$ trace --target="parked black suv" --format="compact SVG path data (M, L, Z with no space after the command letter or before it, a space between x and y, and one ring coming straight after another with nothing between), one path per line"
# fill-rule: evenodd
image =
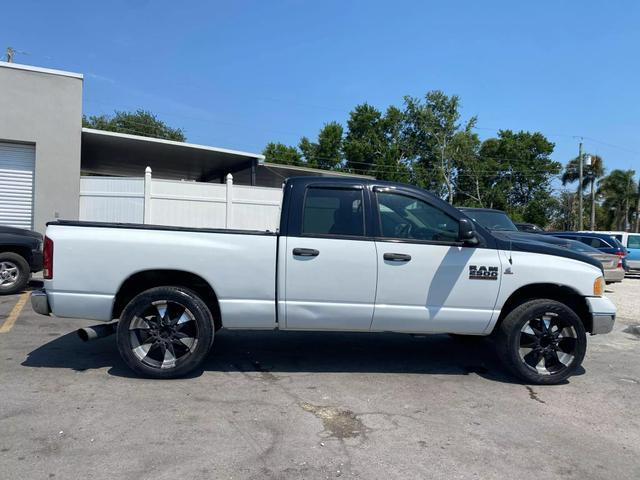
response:
M38 272L43 268L42 246L43 236L36 232L28 230L6 226L0 226L0 295L11 294L18 292L24 289L29 281L32 272Z

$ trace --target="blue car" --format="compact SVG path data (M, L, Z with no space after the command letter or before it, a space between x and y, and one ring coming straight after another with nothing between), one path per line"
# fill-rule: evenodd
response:
M604 253L614 254L622 257L623 268L627 271L629 270L628 259L628 252L621 242L609 233L597 232L576 232L570 231L568 232L544 232L543 235L549 235L572 240L576 240L595 248Z
M628 253L626 259L628 266L627 271L631 270L632 271L640 272L640 233L616 231L610 231L606 232L597 232L600 233L604 233L610 235L620 242L626 249Z

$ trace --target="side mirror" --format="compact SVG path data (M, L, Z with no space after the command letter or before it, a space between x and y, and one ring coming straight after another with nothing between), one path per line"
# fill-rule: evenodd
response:
M469 244L473 244L474 245L478 243L478 240L474 226L472 221L465 218L459 219L459 240Z

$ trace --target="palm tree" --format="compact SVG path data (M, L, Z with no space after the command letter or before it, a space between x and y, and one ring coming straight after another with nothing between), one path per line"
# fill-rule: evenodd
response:
M595 186L596 180L602 177L604 173L603 159L599 155L591 154L591 164L584 166L583 173L583 178L582 185L578 187L578 194L582 195L588 186L590 186L591 208L590 222L591 226L591 230L595 230ZM579 181L579 158L576 157L568 162L562 175L561 179L563 186Z
M614 214L614 218L610 219L608 227L612 227L618 230L626 230L629 226L629 217L632 209L631 205L636 199L636 192L637 188L636 183L633 178L635 174L635 170L613 170L609 175L600 180L598 187L598 193L604 196L604 201L603 205L606 211L610 211Z

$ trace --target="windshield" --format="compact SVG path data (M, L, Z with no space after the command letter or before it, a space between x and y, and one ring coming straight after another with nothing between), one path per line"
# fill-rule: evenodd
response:
M506 213L495 211L481 211L483 210L474 211L465 210L464 213L482 226L493 231L519 231L515 225L511 220Z

